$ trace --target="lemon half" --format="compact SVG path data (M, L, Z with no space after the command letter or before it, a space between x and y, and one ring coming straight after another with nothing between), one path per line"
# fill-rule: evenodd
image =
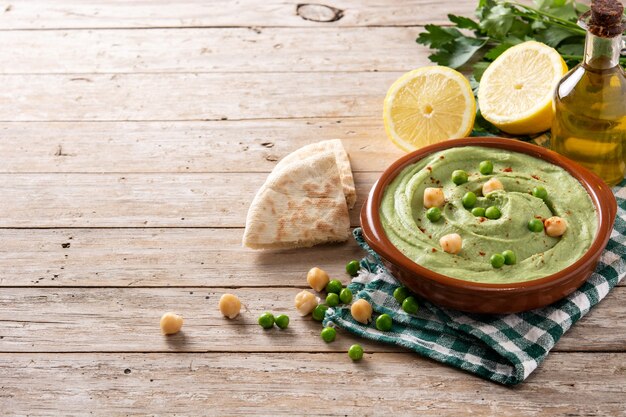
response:
M462 74L450 68L439 66L429 66L410 71L394 82L388 91L384 102L383 117L386 133L392 142L405 151L412 151L424 146L442 141L447 139L465 137L471 132L475 118L476 104L470 84Z
M554 89L567 70L567 65L556 50L542 43L532 41L528 41L509 48L493 62L489 66L482 76L478 93L478 101L481 112L484 118L503 131L512 134L532 134L541 132L550 128L553 117L552 100Z

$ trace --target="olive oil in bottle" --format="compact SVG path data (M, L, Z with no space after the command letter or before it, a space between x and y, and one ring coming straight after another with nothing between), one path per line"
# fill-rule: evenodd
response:
M584 61L566 74L557 86L554 97L555 117L552 127L551 145L553 150L568 157L595 172L609 185L615 185L623 179L626 169L626 75L619 62L620 53L624 43L622 36L624 30L623 7L618 0L594 0L590 11L581 17L579 24L587 30L585 45Z

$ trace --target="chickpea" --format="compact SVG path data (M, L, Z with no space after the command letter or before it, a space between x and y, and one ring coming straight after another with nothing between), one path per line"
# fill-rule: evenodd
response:
M482 188L482 192L483 196L487 196L490 193L497 190L503 190L504 188L503 184L496 178L492 178L486 182L485 183Z
M221 313L226 317L233 319L239 315L241 308L241 303L239 299L236 295L227 293L221 296L219 303L219 308Z
M323 270L317 267L314 267L308 271L307 276L307 282L310 286L314 290L319 292L323 290L326 286L330 280L328 274Z
M351 309L351 314L354 319L359 322L363 324L368 324L371 320L373 310L371 304L367 300L363 299L359 299L352 304Z
M183 324L183 320L182 316L176 314L171 312L166 312L161 318L160 322L161 332L165 335L175 334L179 332Z
M445 203L445 196L442 188L437 188L429 187L424 190L423 202L425 208L438 207L442 207Z
M567 224L566 220L558 216L554 216L549 218L544 221L545 230L547 235L553 237L557 237L562 236L565 232L567 228Z
M445 235L440 238L440 245L445 252L453 254L457 254L461 251L462 247L462 239L460 235L456 233Z
M301 316L305 316L312 312L318 304L320 300L312 293L306 290L304 290L296 295L294 302L295 307Z

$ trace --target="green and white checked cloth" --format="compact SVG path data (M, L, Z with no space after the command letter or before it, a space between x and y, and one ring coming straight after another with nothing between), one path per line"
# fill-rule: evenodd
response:
M618 210L613 232L594 274L579 289L564 299L546 307L522 313L503 315L475 315L439 307L421 299L419 312L414 315L406 314L391 294L399 284L386 270L375 253L368 247L362 237L360 228L354 231L355 240L369 253L361 262L361 270L349 287L355 295L355 299L362 298L370 301L376 314L386 313L392 316L394 323L390 332L379 332L373 325L365 326L353 320L348 307L339 307L327 310L324 325L335 325L367 338L405 347L427 357L459 368L496 382L508 385L520 384L536 369L563 334L595 305L599 303L626 274L626 180L613 189L618 203Z

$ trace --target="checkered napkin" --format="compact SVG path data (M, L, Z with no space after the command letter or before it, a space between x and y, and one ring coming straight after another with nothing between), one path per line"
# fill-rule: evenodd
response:
M579 289L564 299L549 306L522 313L503 315L474 315L436 306L425 300L420 300L420 309L416 315L406 314L391 294L400 285L396 279L386 271L377 254L370 249L363 239L360 228L353 231L358 244L369 254L361 262L361 270L349 287L355 295L355 299L364 298L372 304L375 315L386 313L392 316L394 323L390 332L379 332L373 325L365 326L351 319L349 307L339 307L327 310L324 325L335 325L370 339L402 346L432 359L469 371L489 380L508 385L520 384L534 371L565 332L605 297L608 293L626 274L626 180L613 189L618 203L618 210L613 232L606 248L594 273Z

